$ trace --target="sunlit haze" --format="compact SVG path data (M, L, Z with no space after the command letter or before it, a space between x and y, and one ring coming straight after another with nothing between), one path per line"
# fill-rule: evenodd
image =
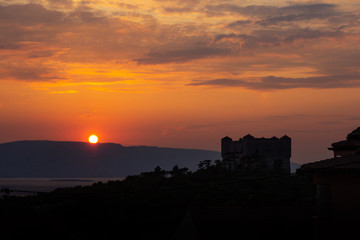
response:
M93 0L86 1L58 0L17 1L0 0L0 143L22 140L87 141L92 132L98 133L102 142L111 142L126 145L145 145L165 147L208 149L220 151L220 139L226 135L235 139L242 137L249 133L256 137L267 137L289 135L292 139L292 161L303 163L332 157L328 148L332 142L343 140L349 132L360 126L360 70L360 4L358 0L338 1L287 1L283 0L265 1L154 0L150 1L129 0L119 1Z

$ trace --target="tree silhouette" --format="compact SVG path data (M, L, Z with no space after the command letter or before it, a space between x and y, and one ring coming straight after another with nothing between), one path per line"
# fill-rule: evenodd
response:
M199 170L204 170L208 169L211 165L211 160L202 160L204 161L200 161L198 165Z
M171 169L173 170L169 171L170 175L173 176L185 175L186 174L189 172L189 169L185 167L183 168L179 168L178 165L176 165Z

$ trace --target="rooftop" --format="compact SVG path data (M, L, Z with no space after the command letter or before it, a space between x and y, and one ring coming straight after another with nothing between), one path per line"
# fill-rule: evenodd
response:
M303 164L298 170L298 172L315 173L360 173L360 154L356 154L358 155L352 155L334 158L324 160L310 163L307 164Z
M334 150L334 149L338 150L343 149L343 150L348 149L355 149L357 148L355 144L352 142L348 140L344 140L342 141L336 142L331 144L332 148L329 148L329 150Z
M347 139L350 140L360 140L360 127L359 127L347 135Z

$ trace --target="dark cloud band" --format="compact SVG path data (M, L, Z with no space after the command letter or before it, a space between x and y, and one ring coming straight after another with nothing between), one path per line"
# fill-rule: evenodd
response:
M326 89L329 88L341 88L360 87L360 74L355 74L353 75L339 75L314 77L302 78L289 78L270 76L260 78L255 80L235 79L217 79L201 81L195 81L187 85L189 86L206 86L229 87L241 87L249 89L258 90L278 90L283 89L306 88Z

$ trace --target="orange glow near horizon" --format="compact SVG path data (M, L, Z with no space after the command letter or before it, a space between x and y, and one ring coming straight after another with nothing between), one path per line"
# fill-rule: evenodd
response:
M0 143L21 140L87 141L89 133L97 133L101 138L101 143L109 142L127 145L146 145L164 147L195 148L220 151L220 139L227 135L235 139L250 134L256 137L267 137L289 135L293 140L293 162L306 162L323 158L328 152L328 146L359 126L360 113L354 106L360 106L360 74L358 64L360 60L360 23L357 18L360 7L358 0L341 1L332 0L315 3L305 0L300 0L295 3L283 0L265 1L261 0L247 1L227 0L226 4L208 1L196 1L196 6L191 6L192 1L158 1L124 0L119 3L110 0L68 1L34 1L22 0L14 1L0 0L0 20L2 32L0 36Z

